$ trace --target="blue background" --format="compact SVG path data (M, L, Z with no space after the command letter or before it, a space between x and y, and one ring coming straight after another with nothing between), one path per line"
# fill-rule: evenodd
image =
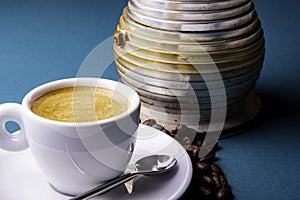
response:
M260 95L263 103L260 115L252 128L240 135L220 141L221 150L217 154L219 159L218 163L224 171L237 199L296 199L300 199L300 153L299 149L300 135L300 105L300 82L299 49L300 45L299 24L300 17L298 0L286 0L266 1L254 0L255 4L265 32L266 44L266 57L264 65L256 90ZM26 93L40 84L54 80L69 77L75 77L81 64L90 51L101 42L113 35L123 8L128 2L119 0L102 1L98 0L58 0L44 1L0 0L0 103L8 102L20 102ZM113 63L112 63L102 76L108 78L119 80Z

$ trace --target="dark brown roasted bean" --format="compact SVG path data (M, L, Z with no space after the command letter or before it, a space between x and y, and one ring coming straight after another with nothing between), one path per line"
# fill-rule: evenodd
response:
M193 155L195 155L195 157L198 157L199 152L200 148L194 148L193 151Z
M187 152L190 157L193 164L194 170L192 179L191 184L186 192L180 200L189 199L214 200L233 200L234 197L222 170L218 165L214 164L214 161L216 161L216 153L220 148L216 140L209 138L203 139L206 137L206 133L200 133L182 124L176 126L176 128L172 130L168 130L164 127L159 124L153 119L149 119L143 122L144 124L160 130L174 138L184 146L185 146ZM205 150L208 154L204 158L199 158L199 153L200 149L202 154ZM213 149L208 148L213 146Z
M159 124L156 124L152 125L152 127L158 130L163 130L165 128L161 125Z
M221 175L219 176L222 187L228 187L228 183L225 177L226 176Z
M156 120L152 119L148 119L143 122L144 125L153 126L155 123L156 125Z
M206 186L211 187L215 187L216 186L215 182L211 177L206 175L202 175L200 178L200 181Z
M209 153L208 155L202 158L201 157L199 161L201 162L212 163L215 161L215 155L216 157L215 153Z
M218 166L215 164L211 164L210 166L213 172L218 173L216 174L222 175L223 173L219 166Z
M201 146L202 146L203 140L199 139L197 141L196 139L196 144L194 145Z
M193 164L196 165L197 161L199 160L198 155L198 154L200 147L192 145L189 145L187 148L187 152L190 157Z
M198 146L202 146L202 144L206 135L206 133L202 133L196 132L195 131L196 135L194 140L194 144Z
M212 175L212 179L215 181L217 189L218 188L220 188L222 186L221 183L220 179L218 174L214 173Z
M172 137L175 137L177 133L177 130L175 129L171 130L170 129L170 133Z
M205 172L206 173L211 171L210 165L206 163L198 161L196 167L197 165L197 168L201 171L199 172L204 173Z
M164 128L161 130L161 131L171 136L171 135L170 131Z
M204 196L207 197L211 197L213 193L212 189L208 187L201 186L198 188L200 193Z
M219 189L216 195L216 199L219 200L230 200L234 199L234 197L230 188L226 187L227 188L223 188Z

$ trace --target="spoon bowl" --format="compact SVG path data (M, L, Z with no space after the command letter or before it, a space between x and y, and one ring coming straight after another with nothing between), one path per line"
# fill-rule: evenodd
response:
M177 162L177 161L173 156L167 155L151 155L140 159L135 163L136 172L143 173L143 175L151 176L155 175L159 175L167 172L171 170L176 166Z

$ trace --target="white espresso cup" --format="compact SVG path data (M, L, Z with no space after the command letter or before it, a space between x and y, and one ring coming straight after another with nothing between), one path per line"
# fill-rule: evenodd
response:
M29 92L22 100L22 104L12 103L5 103L0 105L0 148L10 151L22 151L29 147L37 164L52 186L60 192L71 195L76 195L85 191L95 186L120 175L128 165L133 151L136 140L136 132L139 123L140 105L140 100L138 94L131 88L121 83L110 80L98 78L74 78L70 79L64 79L47 83L36 88ZM122 114L102 120L89 122L64 122L56 121L44 118L37 115L31 111L31 104L38 98L44 94L57 89L75 86L88 86L105 88L116 92L124 96L130 103L129 108ZM17 133L10 134L6 129L4 124L9 121L15 122L21 127Z

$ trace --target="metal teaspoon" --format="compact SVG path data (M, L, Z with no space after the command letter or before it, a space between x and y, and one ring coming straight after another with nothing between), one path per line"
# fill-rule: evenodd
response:
M135 164L135 171L122 175L104 184L94 188L90 190L72 198L69 200L85 200L106 192L121 184L126 182L140 175L152 176L159 175L163 174L172 170L176 166L177 162L176 158L172 156L168 155L152 155L141 158Z

